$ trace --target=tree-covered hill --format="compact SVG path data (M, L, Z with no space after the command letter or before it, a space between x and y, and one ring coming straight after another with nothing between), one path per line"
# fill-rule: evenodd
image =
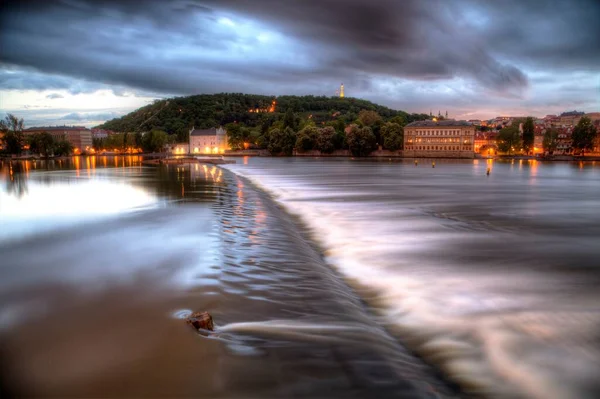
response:
M301 119L309 119L318 125L338 121L348 124L356 120L361 110L376 111L385 122L400 115L407 123L415 120L426 119L428 115L418 114L409 114L403 111L397 111L362 99L318 96L269 96L233 93L223 93L211 95L198 95L160 100L121 117L106 122L98 127L119 132L139 132L155 130L162 130L170 134L176 134L181 141L186 140L189 129L193 126L197 128L206 128L238 122L250 127L269 126L282 119L289 109ZM275 100L274 109L270 108Z

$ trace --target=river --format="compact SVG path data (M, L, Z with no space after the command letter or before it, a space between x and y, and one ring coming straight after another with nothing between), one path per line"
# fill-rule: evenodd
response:
M600 278L600 165L528 161L438 160L434 169L430 162L379 162L342 159L244 158L222 168L199 165L143 167L138 157L89 157L70 161L2 164L0 200L0 326L3 390L27 396L332 397L446 397L465 396L554 398L593 397L600 391L600 294L597 289ZM200 309L213 313L219 334L209 337L198 336L180 318Z
M542 163L534 160L486 161L438 160L433 168L431 160L392 162L350 161L337 159L311 160L293 159L256 159L229 167L268 191L291 213L299 216L310 228L312 235L325 249L326 261L340 271L346 280L379 313L381 325L469 391L495 397L517 397L554 398L597 397L600 393L600 166L596 163Z
M455 398L456 390L440 378L438 372L413 355L384 329L359 297L323 259L321 250L311 241L300 224L246 180L224 169L200 165L144 167L138 157L92 157L61 161L1 164L0 220L0 397L198 397L215 398L350 397ZM193 311L207 311L214 317L217 335L207 337L194 332L181 318Z

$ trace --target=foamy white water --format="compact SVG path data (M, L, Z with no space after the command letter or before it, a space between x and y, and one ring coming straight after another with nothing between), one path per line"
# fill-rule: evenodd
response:
M599 281L600 238L600 206L596 200L600 184L600 169L597 165L543 164L533 161L493 163L491 176L484 176L488 165L483 161L438 161L435 169L422 165L302 159L251 159L228 167L271 193L290 212L299 216L312 230L316 238L325 249L326 258L360 291L364 287L377 294L364 298L380 312L383 324L409 346L442 369L448 377L460 383L466 391L497 397L567 398L576 397L593 397L599 393L600 359L600 296L596 288Z

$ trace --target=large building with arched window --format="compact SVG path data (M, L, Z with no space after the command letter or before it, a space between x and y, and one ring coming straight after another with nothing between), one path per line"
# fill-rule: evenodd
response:
M447 120L435 121L427 120L412 122L404 127L404 155L408 157L438 157L461 158L474 158L474 148L475 126L468 122L464 121Z

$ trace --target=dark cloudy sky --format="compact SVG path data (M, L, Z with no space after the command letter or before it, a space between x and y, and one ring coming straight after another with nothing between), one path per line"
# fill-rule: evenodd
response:
M2 0L0 7L0 111L18 113L30 125L39 123L92 125L144 105L156 98L204 93L237 92L278 95L283 94L333 95L342 81L348 95L367 99L395 108L412 112L447 111L456 118L486 118L501 115L560 113L567 110L600 111L600 0L361 0L194 0L152 1L110 0L18 1Z

